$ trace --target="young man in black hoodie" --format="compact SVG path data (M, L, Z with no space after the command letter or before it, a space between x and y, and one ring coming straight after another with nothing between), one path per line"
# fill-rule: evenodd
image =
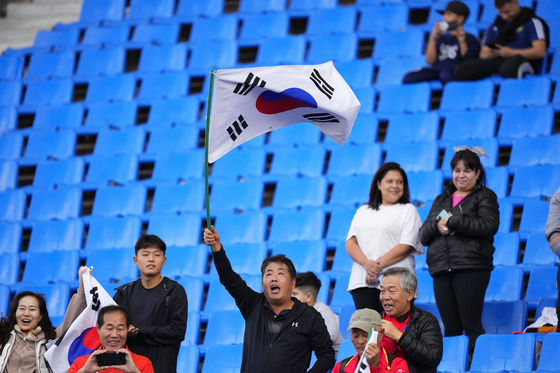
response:
M176 373L177 359L181 341L185 338L188 310L188 305L186 293L183 287L175 281L161 275L162 268L166 261L165 255L166 245L157 235L143 235L136 243L133 261L139 268L141 278L118 288L114 298L117 304L127 310L130 316L131 322L128 333L127 346L134 353L145 356L151 360L155 373Z
M221 282L236 301L238 307L245 320L245 328L241 372L246 373L261 372L265 373L304 372L327 372L335 365L335 355L330 337L321 314L313 308L291 296L296 280L296 271L292 262L283 255L277 255L264 260L261 267L263 293L253 291L238 274L234 272L222 246L218 232L212 226L212 231L204 229L204 242L210 246L214 245L213 258ZM312 351L316 353L317 361L308 371Z
M519 0L495 0L495 6L498 12L498 16L488 28L482 41L482 47L479 54L480 59L468 61L458 66L455 72L455 80L468 81L482 79L496 73L506 78L522 78L528 74L534 74L540 72L549 42L549 31L547 23L537 16L532 9L519 6Z

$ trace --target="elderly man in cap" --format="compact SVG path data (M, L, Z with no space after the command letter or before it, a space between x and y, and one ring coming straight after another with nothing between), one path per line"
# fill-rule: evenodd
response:
M397 358L387 352L380 344L383 337L382 321L381 317L377 311L366 308L355 311L352 315L348 328L351 333L351 340L357 352L357 354L344 359L335 365L332 373L355 373L359 363L360 367L359 372L381 373L390 371L400 373L409 373L406 361L402 358ZM377 332L377 340L370 340L370 332ZM365 361L362 361L362 357L365 353Z

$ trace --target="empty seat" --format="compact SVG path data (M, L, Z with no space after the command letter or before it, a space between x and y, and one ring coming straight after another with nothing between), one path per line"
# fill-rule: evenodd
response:
M133 126L136 122L137 108L137 104L133 100L128 102L97 102L88 104L88 114L85 121L85 126L95 128L117 128Z
M338 33L349 33L354 32L356 26L357 16L357 10L353 7L333 7L331 8L325 8L314 11L309 14L309 19L306 31L307 35L327 34Z
M21 224L13 222L7 222L3 223L0 223L0 255L7 254L14 254L19 253L21 248L22 228Z
M12 253L8 254L4 254L0 255L0 285L12 285L16 283L19 279L20 267L20 255L16 253ZM1 298L0 302L2 302Z
M485 169L486 175L486 186L494 191L498 198L498 199L506 197L508 193L509 189L509 172L507 167L494 167Z
M11 107L1 107L1 102L0 104L0 130L3 133L7 132L16 128L16 114L15 110Z
M514 266L519 263L520 245L520 240L519 235L515 232L506 233L498 234L494 236L494 243L495 251L493 257L493 262L495 266Z
M414 29L403 32L398 31L382 33L378 34L375 39L375 43L373 53L373 59L376 61L381 61L387 58L422 57L423 50L424 34L419 30ZM395 48L395 45L399 45L399 48Z
M205 305L205 309L201 316L204 318L210 316L216 312L223 312L227 311L232 312L236 312L241 316L235 301L234 299L220 282L218 278L211 281L209 286ZM246 282L248 286L256 292L262 291L262 277L260 274L257 276L246 276L243 278ZM221 342L214 341L212 344L219 343ZM204 344L207 344L205 339Z
M44 296L47 304L47 309L50 317L64 316L70 299L70 286L66 283L45 284L45 281L41 281L41 284L37 284L19 283L13 287L16 294L25 291L30 291L45 295ZM78 270L76 267L76 275Z
M558 370L557 363L557 358L560 353L560 334L556 333L550 333L545 335L543 339L542 348L540 352L538 367L537 372L552 372Z
M533 233L528 234L525 249L521 266L525 273L529 273L533 268L554 265L558 265L559 263L557 255L551 250L549 244L546 239L543 231L536 231Z
M80 22L91 23L98 23L102 21L117 21L122 19L124 17L126 0L120 0L115 1L111 0L84 0L81 11L80 18Z
M143 152L144 148L146 135L144 130L140 128L130 128L132 129L112 130L105 130L99 131L97 137L93 154L101 156L114 156L130 154L139 154Z
M92 157L89 163L89 167L86 176L86 185L98 186L116 184L125 184L136 179L138 170L138 160L136 156L130 155L125 155L121 156L105 157L100 156Z
M10 290L9 286L4 285L0 285L0 316L1 314L3 318L7 316L9 312L10 300Z
M442 95L440 106L440 110L449 111L454 111L480 109L485 109L490 108L493 102L494 94L494 86L491 80L481 80L483 81L469 82L451 82L445 85Z
M442 373L451 372L463 373L467 371L469 354L469 340L467 336L463 335L458 336L444 337L443 340L443 353L441 361L438 366L437 371Z
M284 0L242 0L240 4L239 11L241 13L253 13L258 14L268 12L281 12L286 9L286 4Z
M180 247L197 245L201 242L202 226L201 218L196 214L183 214L178 216L164 215L155 215L150 217L148 221L148 227L147 232L158 236L169 246L178 246Z
M216 16L220 14L224 11L224 0L210 0L202 2L195 2L187 0L179 0L176 12L176 16L180 17L184 17L191 18L201 16Z
M68 104L70 105L42 106L38 107L35 113L35 117L33 123L33 129L49 130L74 129L81 127L83 123L84 115L84 107L80 104Z
M329 207L338 206L351 207L355 209L369 200L369 192L371 187L372 175L361 175L340 177L334 180L329 202Z
M440 116L435 112L429 112L425 113L403 114L397 114L390 117L385 138L385 144L406 143L421 141L437 141L440 124Z
M120 47L115 47L111 49L94 49L90 50L86 49L81 52L81 55L77 66L76 75L85 77L99 75L113 75L122 74L124 71L126 54L124 49Z
M287 257L293 262L297 272L310 272L321 273L326 269L327 250L325 242L321 240L316 241L283 242L274 246L272 250L272 255L284 254Z
M318 177L314 178L281 178L276 184L272 205L271 209L295 209L305 207L320 207L326 203L327 193L327 183L325 177Z
M470 372L492 372L515 371L532 371L535 367L535 336L528 334L502 335L495 335L485 334L478 337L474 351L470 368Z
M210 211L215 212L228 212L232 213L239 212L245 212L253 210L257 210L261 208L263 203L264 187L263 182L257 179L250 179L241 181L222 181L214 183L211 188L210 201Z
M92 216L105 217L135 215L141 215L145 210L147 198L147 190L143 185L137 184L133 184L125 186L104 186L99 188L95 195L92 212Z
M502 267L500 268L496 268L492 271L488 287L485 296L485 302L494 301L515 301L521 299L523 284L523 272L520 268L514 267Z
M293 149L278 149L273 154L269 175L273 177L284 176L288 175L291 176L317 177L322 176L325 162L325 151L323 147L315 146L317 147L304 147Z
M0 106L10 106L19 104L21 100L22 91L22 87L20 81L0 81Z
M175 0L164 0L155 2L150 0L131 0L130 5L130 9L128 15L128 19L141 20L146 20L154 18L168 18L172 16L174 11L175 5Z
M188 302L189 312L197 312L202 310L203 301L204 295L204 283L200 278L194 277L185 276L178 280L178 281L183 287L188 296Z
M319 240L323 238L325 220L324 213L319 209L308 209L302 211L292 212L278 212L274 213L268 241L271 242L294 241L308 241Z
M84 225L80 219L69 219L61 221L39 221L32 224L31 235L28 248L28 253L39 252L66 251L80 250L82 246L84 231Z
M260 149L234 149L225 155L217 162L213 164L211 175L212 179L227 179L234 180L251 176L260 176L264 173L266 157L264 150Z
M424 56L409 56L407 57L399 57L385 58L380 61L378 65L379 67L376 82L375 82L378 87L386 85L397 85L401 83L406 74L418 68L427 65Z
M185 69L187 58L187 48L185 44L175 44L173 45L145 45L142 49L138 67L138 72L143 73L151 72L174 71L179 71Z
M189 85L189 77L187 71L170 71L172 72L156 73L152 73L142 76L140 89L137 97L142 100L151 100L163 98L168 99L176 98L187 94Z
M22 153L23 145L23 136L16 132L9 132L7 133L2 133L0 136L0 159L11 160L15 160L21 157Z
M443 171L439 170L435 170L433 171L409 172L407 175L410 191L410 198L413 203L420 202L425 205L434 200L443 189L444 181Z
M335 313L345 306L353 306L354 304L352 296L348 291L348 286L350 275L350 273L344 273L337 276L336 279L332 296L330 303L330 307Z
M391 144L388 148L385 160L387 162L391 161L399 163L402 168L407 172L420 171L432 171L436 169L439 155L439 150L436 142L418 142L416 143Z
M377 169L381 164L382 156L382 150L380 145L375 144L369 145L349 145L334 148L331 153L327 174L328 178L335 178L359 175L366 175L370 176L374 174Z
M114 283L117 288L120 284L135 280L139 277L138 268L133 261L134 252L131 247L130 249L118 249L92 250L88 253L86 261L86 266L89 267L93 266L93 276L100 282ZM118 267L118 271L114 269Z
M442 142L447 143L456 143L468 139L481 139L494 138L497 125L497 113L493 110L489 109L487 110L476 110L460 112L451 112L445 116L445 121L441 137Z
M361 59L359 60L354 60L338 63L336 67L337 70L349 86L353 88L369 87L373 84L374 66L372 59Z
M98 76L94 77L89 81L85 100L87 103L96 102L123 101L130 101L134 97L136 86L135 76L131 75L117 75L115 76Z
M64 159L74 155L76 144L76 134L72 131L65 130L67 131L51 132L31 132L29 136L24 157L27 159L33 159L37 160L44 159Z
M9 189L13 189L17 187L18 182L18 178L19 168L16 162L12 161L4 160L5 161L0 160L0 192Z
M511 232L512 228L513 220L513 204L506 202L500 204L499 209L500 217L500 221L499 228L497 233L507 233Z
M197 277L202 276L205 272L208 260L209 251L205 247L197 246L176 247L176 246L167 247L165 254L166 259L166 263L162 269L162 275L176 280L184 276L190 276Z
M556 286L556 279L559 268L553 265L548 265L550 266L533 268L530 273L529 280L524 300L528 303L529 310L535 310L538 304L538 301L543 298L556 297L558 293Z
M150 125L159 125L166 126L170 125L189 124L195 123L198 119L199 105L199 100L195 97L179 97L177 98L169 99L151 100L150 111L147 124ZM190 132L192 128L186 129Z
M267 219L265 214L258 210L256 211L252 211L241 214L220 214L216 216L215 225L220 230L221 239L224 244L255 243L259 243L264 241L267 227Z
M31 200L27 214L27 219L32 220L62 220L70 218L78 218L81 212L82 194L78 188L69 188L57 190L38 190L33 192L31 196Z
M381 32L394 31L398 31L406 28L408 21L408 6L405 4L377 4L370 6L364 7L360 9L360 19L357 30L360 35L368 36L375 35Z
M44 284L62 282L71 283L77 279L79 264L79 252L75 250L74 251L42 252L29 253L22 276L22 283L27 283Z
M353 33L321 35L310 38L310 45L307 57L307 61L310 63L320 63L331 60L338 62L354 60L357 56L358 48L358 41L357 36Z
M185 212L200 212L204 207L204 184L201 182L192 182L182 185L157 185L156 188L153 199L150 212L156 214L179 214Z
M197 373L199 366L199 347L195 345L181 345L177 358L177 371L188 373ZM199 316L191 312L188 317L187 322L187 334L189 334L194 328L193 320Z
M325 239L328 246L331 247L337 247L337 252L336 250L334 260L336 260L338 255L347 255L343 246L341 250L345 253L343 254L338 254L339 247L338 246L341 242L345 242L351 222L354 216L356 209L353 207L349 208L341 208L333 209L330 215L329 223ZM334 263L333 268L334 270Z
M27 78L31 79L36 78L42 79L45 78L63 78L72 76L74 71L75 57L74 53L69 51L64 52L42 53L35 53L31 55L27 71Z
M57 188L64 186L68 186L81 183L84 177L85 164L82 158L68 158L68 159L57 161L42 161L38 162L33 180L33 188L44 188L48 189Z
M82 45L102 47L104 46L124 44L129 40L130 28L127 24L111 24L113 25L91 26L85 29L84 35L81 41Z
M8 80L17 79L21 78L23 70L24 64L24 56L15 54L13 55L4 55L0 56L0 80Z
M244 277L251 276L261 276L260 267L262 263L266 258L268 253L268 249L266 243L262 242L255 243L248 243L228 244L226 248L228 258L235 272ZM215 277L218 274L214 264L210 268L210 274Z
M536 166L520 167L515 170L512 186L509 199L522 200L546 198L551 198L559 185L560 185L560 165L548 166Z
M511 144L514 139L524 137L538 137L551 135L553 131L554 119L554 110L550 107L544 106L542 107L516 108L510 108L502 110L502 117L498 133L498 137L501 143Z
M198 150L190 151L184 154L168 154L160 155L156 158L151 181L163 181L177 183L185 182L190 179L199 179L203 177L204 173L204 153Z
M540 106L548 104L549 102L551 91L551 80L547 77L540 76L527 79L505 79L500 85L500 89L497 100L496 106L501 107L515 107Z
M281 38L287 37L289 29L289 20L288 13L284 12L275 12L273 13L247 14L240 17L241 25L239 40L246 42L259 42L263 39L276 37Z
M210 68L229 68L234 67L237 62L237 46L235 41L231 40L220 40L202 43L193 44L190 49L191 52L189 62L189 68L207 74Z
M279 37L263 39L259 41L257 55L255 63L259 65L299 64L302 64L304 60L306 52L306 38L302 35L295 35L297 36L283 37Z
M159 24L141 23L134 28L134 32L131 39L132 42L136 42L150 44L173 44L178 42L179 39L180 23Z
M485 332L488 334L510 334L523 331L527 325L528 307L527 303L523 300L519 300L515 301L485 302L482 315L482 320Z
M546 222L549 210L550 201L532 201L526 203L523 208L519 230L520 237L523 239L533 232L541 232L546 226Z
M54 79L52 80L38 80L28 81L26 87L25 96L22 104L31 106L50 105L58 105L71 103L73 91L73 82L69 79ZM19 103L19 93L14 92L15 98L14 104ZM0 91L2 90L0 85Z
M429 110L430 102L430 87L429 83L417 83L417 84L390 86L381 87L378 105L376 111L379 113L387 114L408 113L425 112Z
M293 11L303 10L307 11L326 8L331 8L336 7L338 1L334 0L303 0L296 2L289 4L289 9Z
M221 372L238 372L241 368L243 345L241 344L233 344L229 345L214 345L208 348L202 369L202 373Z
M114 249L133 248L142 231L142 222L139 217L133 216L128 216L124 217L120 217L90 218L88 233L85 245L85 250L106 249Z
M418 297L416 300L420 303L435 303L435 296L433 286L433 280L431 276L428 271L421 271L416 274L418 282Z
M237 29L238 27L238 21L236 16L231 14L222 14L218 16L209 18L198 18L194 20L191 31L189 41L195 43L203 43L216 40L235 40L238 33ZM262 21L266 21L264 18ZM272 27L274 25L268 25Z
M0 210L0 221L2 222L17 221L23 219L26 207L26 195L24 191L20 189L15 190L8 190L0 193L0 205L3 207Z
M546 137L522 138L514 140L511 152L509 163L509 167L529 166L546 165L551 164L555 165L560 164L560 154L557 150L560 146L560 135L553 135Z
M369 114L359 113L355 121L350 134L345 144L346 145L362 145L374 143L377 137L379 122L376 116L370 113ZM327 136L323 140L323 144L327 147L337 148L340 146Z

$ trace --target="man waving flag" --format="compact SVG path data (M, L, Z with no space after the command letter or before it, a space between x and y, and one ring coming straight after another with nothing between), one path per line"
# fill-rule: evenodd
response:
M261 134L296 123L307 122L312 123L333 140L342 146L347 140L360 107L359 102L349 86L335 68L332 61L318 65L297 65L218 70L215 75L210 116L208 154L208 162L212 163L237 146Z

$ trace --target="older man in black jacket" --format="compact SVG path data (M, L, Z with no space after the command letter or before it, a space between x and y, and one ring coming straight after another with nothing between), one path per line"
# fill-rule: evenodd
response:
M438 321L431 313L415 307L412 302L417 289L417 278L407 268L399 267L390 267L381 273L380 299L385 312L383 316L382 324L385 334L381 344L387 351L397 357L403 357L407 362L411 373L436 373L443 354L443 340L441 331Z

